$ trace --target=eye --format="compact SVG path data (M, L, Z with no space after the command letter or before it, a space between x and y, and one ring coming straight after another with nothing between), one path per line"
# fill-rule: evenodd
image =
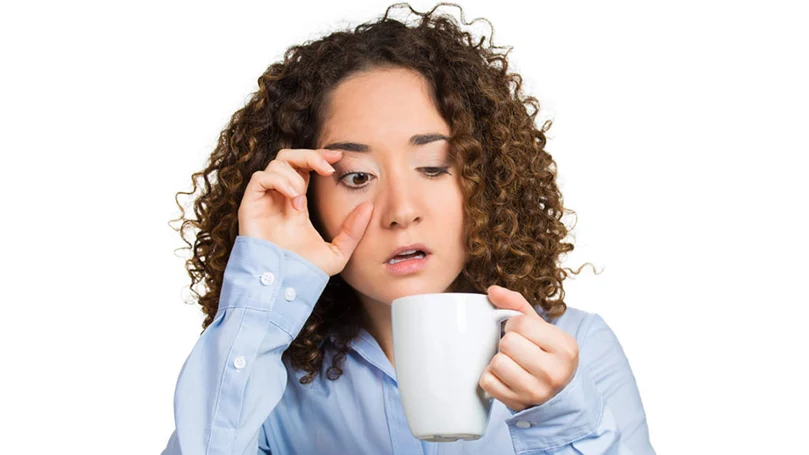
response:
M448 167L425 167L420 169L430 178L435 178L443 174L449 174Z
M348 188L352 190L359 190L365 187L369 181L373 179L373 175L367 173L359 172L350 172L344 174L340 176L339 181Z

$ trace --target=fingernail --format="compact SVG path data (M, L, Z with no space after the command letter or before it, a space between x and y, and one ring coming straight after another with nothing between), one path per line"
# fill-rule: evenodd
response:
M340 156L344 153L342 151L338 150L328 150L327 148L327 152L332 155L335 156Z

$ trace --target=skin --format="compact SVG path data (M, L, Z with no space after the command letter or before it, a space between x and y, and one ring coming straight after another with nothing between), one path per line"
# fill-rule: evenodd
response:
M519 292L512 291L506 288L494 285L487 289L488 298L499 308L516 310L523 314L511 318L506 322L504 335L500 340L498 352L484 370L479 381L481 388L513 410L518 411L545 403L559 393L572 379L578 367L579 349L576 339L556 326L545 321Z
M357 291L367 317L367 329L392 362L392 346L390 306L393 299L412 294L444 292L462 270L466 257L463 236L463 199L456 170L448 161L448 143L442 139L415 146L409 142L412 136L422 134L450 135L449 126L436 109L429 95L428 86L421 76L409 71L397 69L365 72L341 82L333 91L317 146L321 148L337 143L350 142L367 145L368 152L351 151L349 147L335 147L343 151L343 157L333 165L336 172L330 176L314 174L310 183L316 209L329 239L338 234L343 221L361 202L368 201L373 204L373 213L364 234L340 275ZM426 267L417 273L401 276L390 274L385 263L396 248L420 242L431 251ZM361 191L353 191L350 187L363 187Z
M448 143L442 139L415 146L409 141L413 135L440 134L450 136L449 126L434 106L426 81L417 73L402 69L374 69L353 76L339 84L332 93L317 147L341 150L343 156L332 162L335 172L331 175L312 174L310 183L315 209L324 226L327 241L339 234L344 221L355 208L366 201L374 206L367 227L341 274L344 280L356 290L365 311L365 328L375 338L389 360L393 363L390 305L395 298L413 294L445 292L461 271L465 262L463 198L456 168L448 163ZM506 333L500 343L500 351L481 374L480 387L515 411L544 403L557 394L571 381L578 366L578 346L574 338L541 318L521 294L498 286L491 286L487 291L489 298L497 307L517 310L524 314L509 319L505 327ZM419 272L402 276L392 275L384 264L395 248L421 242L431 251L426 267ZM359 152L348 146L330 146L347 142L367 145L367 151ZM363 188L353 192L350 186Z

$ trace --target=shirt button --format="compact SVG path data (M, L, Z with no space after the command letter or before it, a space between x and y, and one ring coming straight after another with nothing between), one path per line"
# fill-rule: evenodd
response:
M260 279L262 284L266 286L266 285L270 285L274 283L275 279L274 274L270 272L265 272L261 277Z
M234 359L234 365L236 369L241 369L245 367L246 365L246 361L244 357L243 356L239 356Z
M516 426L519 428L524 429L531 427L531 423L527 421L521 420L516 422Z
M295 288L289 287L285 289L284 296L285 300L290 301L294 300L296 296L296 293L294 289Z

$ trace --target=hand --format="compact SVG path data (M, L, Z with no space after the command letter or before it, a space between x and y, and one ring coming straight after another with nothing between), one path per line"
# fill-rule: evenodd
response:
M481 388L513 410L518 412L530 407L543 404L560 392L572 379L578 366L578 345L575 338L541 318L521 294L496 285L487 289L488 298L499 308L516 310L523 313L508 320L505 326L505 334L500 341L500 350L484 370L479 381Z
M370 202L361 203L348 215L339 234L329 244L315 229L309 217L306 196L311 170L327 177L335 171L331 164L342 159L342 152L323 149L282 149L263 171L254 171L247 186L238 210L239 234L270 241L305 258L331 276L342 271L364 233L370 219L373 208Z

